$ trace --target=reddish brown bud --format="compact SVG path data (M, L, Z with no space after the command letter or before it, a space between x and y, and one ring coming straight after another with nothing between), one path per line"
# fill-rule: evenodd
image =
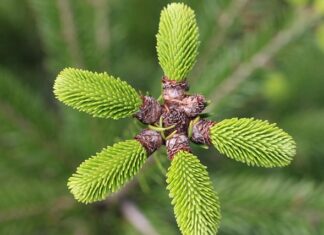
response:
M201 113L204 109L206 106L206 101L203 95L192 95L192 96L188 96L183 99L182 101L183 105L182 106L184 110L184 111L188 117L195 117Z
M199 120L193 127L192 135L191 138L193 142L200 144L210 145L211 144L210 133L210 128L217 123L214 122L209 120L205 120L201 119L203 120Z
M182 99L185 95L185 92L188 91L189 87L187 82L185 81L181 82L177 82L172 80L170 80L166 77L163 77L162 82L163 92L163 96L164 100Z
M139 133L141 134L136 135L134 139L135 139L141 143L142 145L146 150L148 154L149 156L161 146L163 141L161 136L160 133L157 132L152 130L146 129Z
M184 134L176 134L166 141L166 147L169 159L172 160L175 154L180 151L182 150L184 151L191 152L190 146L189 145L189 141L188 137Z
M142 96L143 101L142 105L140 109L134 116L143 123L148 124L152 124L156 122L159 118L160 117L162 112L162 108L160 104L152 97L146 96Z
M175 125L175 127L167 131L166 132L167 135L175 130L177 130L178 133L186 133L189 123L190 120L189 119L184 112L177 104L165 107L163 107L163 111L162 115L163 125L164 127L168 127L174 125Z

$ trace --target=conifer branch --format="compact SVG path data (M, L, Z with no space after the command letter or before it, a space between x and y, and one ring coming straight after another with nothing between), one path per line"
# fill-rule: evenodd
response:
M70 54L78 67L82 67L84 66L84 62L82 57L81 56L80 52L81 52L77 38L76 33L76 29L74 20L71 7L69 1L63 0L57 0L58 11L59 13L60 23L62 26L62 34L64 38L69 49Z
M324 231L324 225L322 222L324 218L324 198L323 200L324 187L323 183L317 184L310 180L300 179L296 179L293 177L270 175L230 174L223 173L214 176L216 180L214 185L222 196L222 208L223 216L221 229L221 233L228 234L235 234L250 235L252 231L256 231L261 235L280 234L284 235L299 234L302 230L304 234L322 234L318 231Z
M171 80L177 81L179 82L185 80L187 75L195 64L198 53L199 39L199 34L194 11L182 3L172 3L162 10L160 21L157 37L157 50L159 62L166 76Z
M220 45L223 41L227 35L227 33L230 28L239 15L240 13L248 3L251 0L237 0L231 2L229 7L223 12L215 19L215 24L219 24L219 30L218 28L217 33L215 33L210 37L206 47L208 49L206 52L206 58L218 49Z
M227 9L215 18L215 25L219 26L216 30L211 36L208 40L206 44L205 49L200 55L201 59L198 61L196 69L198 75L193 77L191 80L192 81L195 79L200 77L202 70L203 72L208 64L208 61L211 57L219 48L222 43L226 37L228 31L233 24L236 19L239 15L239 14L244 8L250 0L237 0L231 2Z
M104 149L99 153L81 164L78 168L76 173L69 178L68 186L75 198L79 201L84 203L88 203L103 200L110 194L117 191L126 183L133 178L135 174L137 174L145 162L147 155L145 148L136 140L129 140L122 142L120 142Z
M11 132L17 132L14 140L18 141L18 138L26 139L28 135L28 142L36 145L49 153L56 153L58 158L50 163L54 164L58 162L57 160L67 163L68 159L66 149L58 144L56 142L58 138L56 131L58 124L54 119L55 115L43 101L40 96L18 80L14 74L4 69L0 68L0 114L2 125L3 127L12 126ZM2 147L2 157L6 159L5 151L6 147ZM0 132L4 137L6 134L0 130ZM8 122L8 124L3 124L4 120Z
M101 60L103 65L106 65L108 60L106 52L108 52L108 50L110 42L110 33L109 16L107 12L109 9L109 2L108 2L104 0L94 0L90 2L94 5L94 11L96 12L94 21L95 27L95 41L99 52L102 56Z
M67 105L90 114L95 117L117 119L127 117L139 111L142 101L137 92L129 85L125 82L108 75L105 73L93 73L88 71L69 68L63 70L58 76L54 85L54 92L57 98Z
M226 119L216 124L210 128L210 137L213 145L223 154L233 159L253 166L272 167L285 166L289 164L296 153L295 147L295 143L292 138L292 137L276 126L276 124L270 124L266 121L243 118L241 119L234 118L232 119Z
M228 77L219 85L208 98L214 102L208 107L208 111L214 109L222 99L239 87L240 84L250 77L255 70L264 66L279 52L287 45L292 41L297 39L298 37L315 24L323 17L312 9L305 9L297 13L293 22L289 27L282 30L278 32L274 38L267 44L247 62L243 63Z
M188 235L196 235L203 234L214 235L218 229L220 217L220 210L218 198L214 191L205 166L201 164L197 157L188 152L180 151L175 155L167 174L167 181L168 185L167 188L170 192L170 196L172 199L172 203L174 206L174 211L178 225L182 233Z
M15 75L8 71L0 67L0 112L3 111L4 116L12 116L8 119L15 123L23 130L27 130L32 132L37 133L43 132L42 134L44 137L49 136L53 137L54 130L57 128L57 123L53 117L53 113L43 102L38 94L34 92L28 87L20 82Z
M71 56L70 51L66 44L65 38L63 35L63 27L61 23L60 13L58 7L57 1L51 0L47 1L33 0L29 0L28 2L34 11L34 16L36 20L36 26L38 27L43 46L46 54L47 55L46 62L47 67L49 67L50 71L57 73L60 69L64 68L67 64L71 65L75 65L75 61L73 61Z

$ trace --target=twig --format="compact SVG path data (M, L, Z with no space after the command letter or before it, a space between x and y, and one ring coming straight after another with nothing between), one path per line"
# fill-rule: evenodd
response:
M68 48L74 61L78 66L82 66L84 64L81 56L80 51L81 51L79 46L76 34L75 24L69 1L63 0L57 0L57 4L62 28L62 32L68 46Z
M146 217L139 209L135 204L129 201L124 201L121 206L121 210L124 217L129 223L133 225L133 227L137 229L141 234L146 235L159 235L159 234L150 222Z
M102 0L94 0L90 2L93 4L96 13L95 16L95 35L97 47L99 52L101 53L106 53L109 46L110 40L109 24L108 9L108 1ZM101 65L106 66L108 58L105 54L102 58Z
M209 97L213 102L208 108L208 112L214 109L222 99L239 87L240 84L250 77L255 70L264 66L281 50L287 45L291 42L297 38L321 19L321 15L316 13L311 9L304 9L296 13L297 15L294 21L291 26L278 32L276 36L257 53L247 62L243 63L228 77L219 85Z
M159 235L146 217L140 211L135 204L125 199L128 195L139 183L138 178L135 178L116 193L110 196L105 202L105 204L109 205L113 204L117 204L126 220L131 224L141 233L144 235ZM155 159L151 155L141 171L142 172L156 163Z

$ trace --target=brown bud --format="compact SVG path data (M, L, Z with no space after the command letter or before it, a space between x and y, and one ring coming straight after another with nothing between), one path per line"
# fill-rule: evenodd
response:
M176 134L166 141L166 147L169 159L172 160L175 154L180 151L182 150L184 151L191 152L190 146L189 145L189 141L188 137L184 134Z
M191 138L193 142L200 144L210 145L211 144L210 133L210 128L217 123L214 122L209 120L202 120L204 119L200 120L193 126L193 130Z
M164 100L182 99L185 95L185 92L188 91L189 87L187 82L185 81L181 82L177 82L169 79L167 77L163 77L162 81L163 95Z
M141 134L136 135L134 139L135 139L141 143L142 145L146 150L148 154L149 156L161 146L163 141L161 136L160 133L157 132L152 130L146 129L139 133Z
M182 101L183 103L182 107L184 111L188 117L195 117L201 113L204 109L206 106L206 101L204 97L205 96L199 95L191 95L193 96L189 96L185 97Z
M184 112L179 106L175 105L169 106L171 105L168 106L163 108L162 118L164 127L175 126L174 128L170 129L167 131L166 132L167 135L171 133L175 130L177 130L178 133L186 133L189 123L190 120L189 119Z
M142 96L143 103L140 109L134 116L135 117L143 123L146 124L152 124L156 122L159 118L160 117L162 112L162 108L158 101L156 100L152 97L146 96Z

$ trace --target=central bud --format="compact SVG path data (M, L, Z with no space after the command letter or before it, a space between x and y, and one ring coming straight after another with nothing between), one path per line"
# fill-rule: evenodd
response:
M168 135L176 130L179 135L181 133L186 134L189 126L190 120L190 119L185 113L182 109L182 107L176 104L170 104L172 105L165 104L162 108L162 114L163 126L166 127L175 126L171 129L165 130L165 134Z

